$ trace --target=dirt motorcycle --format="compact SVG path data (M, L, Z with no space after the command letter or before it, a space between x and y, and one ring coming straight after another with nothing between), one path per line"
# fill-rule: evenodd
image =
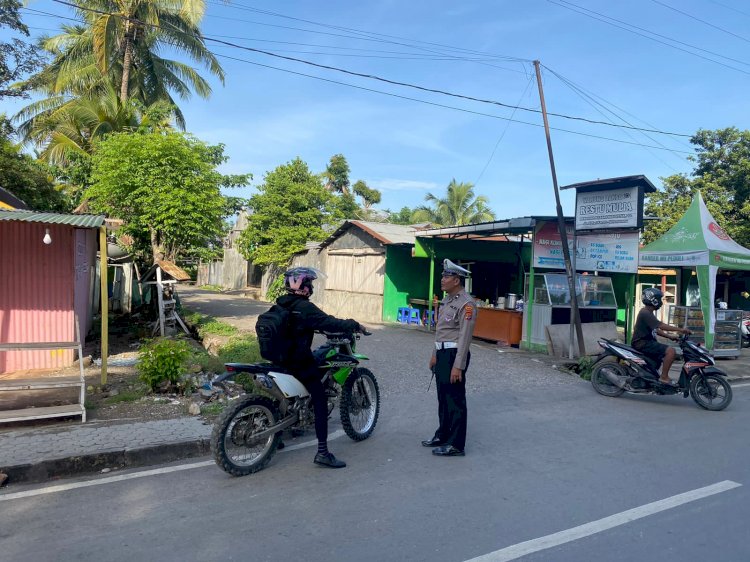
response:
M266 362L253 364L225 363L226 372L211 383L215 386L220 386L241 374L247 374L253 382L254 391L238 399L221 414L214 426L211 439L211 450L217 465L231 475L242 476L257 472L266 466L278 449L284 429L301 432L314 426L314 413L310 395L304 385L283 368L271 363ZM341 422L346 435L357 442L367 439L373 432L379 416L380 396L377 380L370 370L359 366L360 361L369 359L355 350L359 334L321 332L328 340L313 352L328 399L329 416L338 402Z
M679 337L678 342L683 354L683 365L677 385L665 384L659 381L658 363L631 347L621 343L605 339L598 342L603 351L598 357L592 368L591 382L596 392L609 397L617 397L624 393L668 395L682 393L684 398L690 395L697 404L704 409L716 411L725 409L732 401L732 389L726 379L726 374L715 366L715 361L704 347L693 342L683 335Z

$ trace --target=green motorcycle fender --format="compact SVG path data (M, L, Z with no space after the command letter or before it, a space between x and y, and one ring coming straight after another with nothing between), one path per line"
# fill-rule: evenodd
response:
M331 375L339 385L343 385L355 367L356 366L348 366L340 368ZM369 358L363 354L355 353L352 356L360 360L368 360Z

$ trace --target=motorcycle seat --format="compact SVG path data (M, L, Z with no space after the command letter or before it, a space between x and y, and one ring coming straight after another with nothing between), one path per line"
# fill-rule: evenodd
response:
M615 346L628 351L644 359L650 367L656 371L658 371L662 361L657 361L638 350L626 344L620 342L604 339L609 343Z

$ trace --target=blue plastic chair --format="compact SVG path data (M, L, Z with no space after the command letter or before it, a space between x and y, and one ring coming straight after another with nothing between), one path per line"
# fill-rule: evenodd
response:
M420 311L416 308L409 308L408 319L407 324L421 324Z
M398 309L397 322L402 323L409 323L410 309L409 307L399 307Z

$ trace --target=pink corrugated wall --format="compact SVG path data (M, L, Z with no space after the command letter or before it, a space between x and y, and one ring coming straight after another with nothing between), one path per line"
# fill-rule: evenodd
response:
M72 226L2 221L0 225L0 342L25 342L74 341L74 230ZM73 359L73 350L25 351L0 352L0 373L26 369L37 369L61 367L71 363ZM45 229L49 229L52 242L49 246L43 243Z

